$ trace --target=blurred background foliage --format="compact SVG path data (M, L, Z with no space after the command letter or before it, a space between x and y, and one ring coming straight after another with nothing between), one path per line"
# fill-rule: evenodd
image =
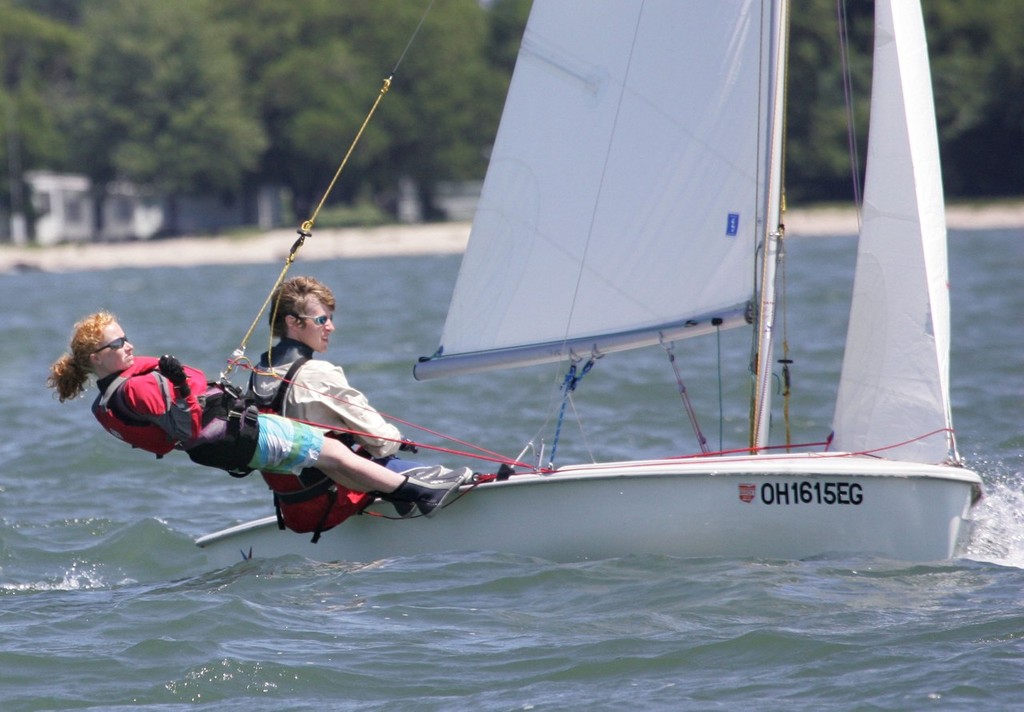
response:
M235 194L267 183L285 187L296 216L310 215L389 74L395 81L352 157L330 207L341 220L395 213L399 181L410 178L432 219L435 194L441 184L482 179L530 4L530 0L436 0L409 50L405 50L430 0L175 0L0 0L0 200L9 201L12 172L39 169L85 174L97 185L123 179L165 191L193 194ZM952 200L1024 195L1024 43L1018 39L1024 20L1022 0L924 0L947 194ZM865 0L793 0L790 56L787 185L791 204L853 198L852 175L863 168L870 80L873 2ZM847 105L842 56L837 45L841 25L847 40L852 104Z

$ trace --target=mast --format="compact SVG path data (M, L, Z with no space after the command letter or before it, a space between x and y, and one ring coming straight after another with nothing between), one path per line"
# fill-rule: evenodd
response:
M756 451L767 445L770 427L772 368L774 349L774 328L776 304L776 276L780 245L783 235L781 220L783 145L785 122L785 87L789 24L789 0L781 0L772 3L772 36L774 44L770 51L770 115L767 142L766 182L763 236L760 250L762 258L759 301L755 329L756 342L753 404L751 424L751 447Z

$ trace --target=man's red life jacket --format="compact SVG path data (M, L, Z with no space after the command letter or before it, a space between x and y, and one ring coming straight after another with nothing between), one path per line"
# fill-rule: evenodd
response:
M359 513L373 501L374 497L368 493L354 491L339 485L315 468L308 468L299 475L265 472L260 472L274 495L275 507L280 528L286 528L298 533L313 533L312 542L318 541L321 533L335 527L351 516Z
M351 516L359 513L375 499L372 494L352 490L337 484L316 468L307 468L298 475L283 473L260 472L273 493L279 528L302 533L313 533L312 542L316 544L322 532L333 528ZM281 414L287 391L300 367L310 359L307 355L293 354L298 357L292 362L272 399L257 400L261 412Z

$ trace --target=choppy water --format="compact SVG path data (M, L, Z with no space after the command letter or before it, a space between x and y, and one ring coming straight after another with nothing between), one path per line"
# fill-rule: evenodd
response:
M569 565L509 556L496 546L479 552L324 565L290 557L211 570L191 541L213 529L271 512L263 484L196 468L178 454L158 462L113 440L92 421L86 400L60 406L43 387L48 365L64 350L72 321L101 306L116 311L139 353L172 352L215 373L243 337L281 265L0 276L2 381L0 497L0 710L87 709L336 710L791 709L1009 709L1018 705L1024 668L1024 463L1024 289L1024 232L954 232L951 242L954 415L962 456L985 477L988 491L969 558L935 566L866 559L808 561L692 560L639 556ZM411 380L411 362L435 349L458 260L454 256L297 263L290 274L311 273L332 284L339 298L339 333L330 353L383 412L514 456L531 437L550 439L553 372L543 370L421 384ZM662 351L607 358L582 383L576 398L586 435L571 421L564 427L558 460L672 454L697 449ZM790 241L788 334L794 360L794 440L820 440L828 431L845 319L829 309L848 300L854 244L844 237ZM676 352L709 441L728 447L742 433L745 403L727 407L719 420L717 383L697 377L703 367L714 369L717 346L680 345ZM748 344L729 335L720 350L741 374ZM262 328L249 346L251 356L266 348ZM438 437L404 426L407 435L436 443ZM723 390L726 400L746 392L744 385ZM629 433L624 420L644 425Z

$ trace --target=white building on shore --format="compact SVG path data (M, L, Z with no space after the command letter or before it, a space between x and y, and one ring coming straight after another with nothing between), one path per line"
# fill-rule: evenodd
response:
M102 191L96 190L87 176L39 170L23 173L28 195L29 214L9 216L0 207L0 242L31 243L43 246L76 242L114 242L149 239L163 236L214 235L242 227L253 227L265 232L287 224L285 191L279 187L265 186L238 196L210 195L160 195L127 181L111 182ZM481 182L440 182L434 197L438 209L447 221L466 221L472 219L479 197ZM405 180L399 185L397 207L399 223L410 224L423 222L425 210L411 180Z
M59 174L47 171L30 171L23 176L30 188L29 195L35 219L31 230L35 243L41 245L51 245L63 242L77 242L93 240L94 234L94 206L89 179L85 176L69 174Z
M280 189L265 187L241 197L207 196L158 196L128 182L113 182L100 195L87 176L46 171L30 171L22 174L28 190L28 202L31 207L27 231L31 242L44 246L62 243L95 241L108 242L148 239L165 235L216 234L239 227L254 226L263 231L284 225L284 200ZM0 240L22 242L9 216L1 215Z

